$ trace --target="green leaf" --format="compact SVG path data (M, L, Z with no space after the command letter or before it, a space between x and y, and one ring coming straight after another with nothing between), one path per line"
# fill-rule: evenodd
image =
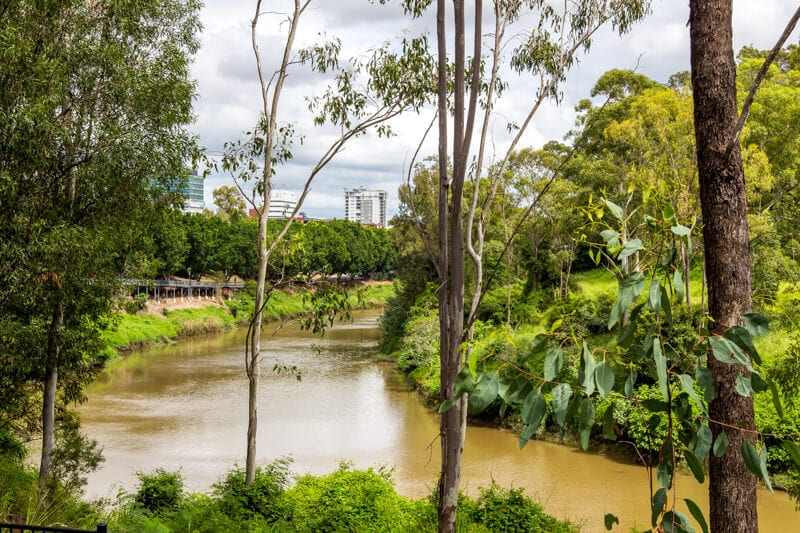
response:
M520 448L523 448L529 439L534 435L540 424L546 412L546 402L539 388L532 390L527 397L523 405L522 416L525 423L519 439Z
M550 327L550 334L553 334L561 326L563 322L563 318L559 318L552 323Z
M742 319L745 325L745 329L750 333L752 337L758 337L764 335L768 330L768 318L759 313L749 313L742 316Z
M524 376L518 376L515 380L508 384L508 386L505 390L501 386L498 393L505 402L509 404L522 404L532 388L532 383Z
M784 412L782 406L780 395L774 382L770 381L768 384L771 393L773 404L780 419L784 419Z
M715 393L713 377L709 369L705 366L697 365L695 372L695 379L703 391L703 397L707 403L713 400Z
M468 410L470 414L476 414L481 412L489 406L498 397L499 381L498 374L495 372L481 375L474 389L468 396Z
M626 380L624 387L624 391L625 395L628 399L632 399L635 384L638 376L638 372L634 369L631 369Z
M707 409L705 404L697 395L694 388L694 381L692 377L687 374L682 374L678 376L680 381L683 388L692 399L699 406L703 413L707 415Z
M579 366L579 379L586 392L587 396L591 396L594 392L595 386L594 374L596 364L586 342L583 342L582 355Z
M635 336L638 318L645 304L642 303L635 306L631 312L628 323L626 326L619 329L617 337L617 344L622 348L630 348Z
M607 247L612 248L619 246L619 233L611 229L607 229L600 232L600 234L606 244Z
M705 478L705 474L703 468L702 461L693 453L688 449L684 451L684 457L692 473L699 483L704 483Z
M604 414L603 419L603 432L604 438L608 440L615 441L617 437L614 431L614 420L613 418L614 404L613 400L609 405Z
M748 469L757 477L761 477L761 472L759 454L753 443L747 440L743 440L741 447L742 456Z
M468 367L463 367L456 377L454 382L455 396L457 397L465 392L470 393L474 390L476 383L470 370Z
M624 279L622 284L618 292L617 298L613 307L610 313L608 329L612 329L631 304L642 291L644 287L645 281L643 272L635 272Z
M665 533L694 533L694 530L691 526L687 517L680 512L667 511L664 515L662 522L663 529Z
M589 439L592 427L595 417L595 408L590 398L586 397L581 403L581 412L579 422L579 430L582 449L586 452L588 449Z
M693 500L686 498L684 500L686 504L688 509L694 518L698 523L703 533L709 533L708 526L702 511L700 508Z
M676 269L673 275L673 288L677 297L679 302L683 302L685 298L685 294L683 281L682 276L680 270Z
M615 380L615 376L610 366L606 361L602 361L596 366L594 374L595 379L598 391L603 398L607 397L612 391Z
M649 309L657 313L661 308L661 286L659 278L653 278L650 283L648 303Z
M663 354L661 347L661 342L659 338L655 338L653 344L653 356L656 367L661 394L664 401L668 401L668 387L667 364L666 358Z
M664 509L666 503L667 497L667 489L663 488L659 488L653 496L652 502L651 513L651 525L655 528L658 522L658 518L662 513Z
M460 396L456 398L452 398L445 401L439 406L438 413L443 413L449 410L457 402L460 397Z
M725 452L728 446L728 440L726 432L722 431L717 437L714 443L713 448L713 453L715 457L721 457Z
M667 326L671 327L673 322L670 299L665 286L661 286L660 290L661 294L660 300L662 309L664 314L664 320Z
M572 390L570 385L566 383L558 385L552 389L551 393L554 416L556 422L560 427L564 426L571 397L572 397Z
M469 350L469 353L466 367L467 366L471 375L475 378L477 378L477 372L478 354L479 350L475 349L471 349L473 350Z
M761 476L766 486L770 491L774 493L767 466L767 447L765 443L761 447L759 455L759 464L760 468Z
M691 229L683 225L678 224L678 225L672 227L671 229L672 233L679 237L688 237L691 233Z
M752 371L752 366L750 358L742 351L737 344L724 337L716 336L708 338L711 346L713 355L716 359L724 363L742 366Z
M604 521L605 527L608 531L612 530L614 525L619 525L619 521L618 517L610 513L606 513L604 517Z
M630 256L643 249L644 247L642 241L639 239L633 239L626 242L617 257L617 260L621 260Z
M752 337L746 329L739 326L734 326L725 331L723 336L733 342L755 361L757 364L761 364L761 359L753 343Z
M753 391L757 393L764 392L769 389L769 385L761 376L759 372L754 371L751 375L751 383Z
M560 373L563 363L563 351L559 348L551 348L547 353L545 358L544 377L546 381L551 381Z
M619 221L623 221L624 215L623 209L618 205L611 201L603 198L603 202L607 205L609 209L612 213L614 217L618 219Z
M711 448L713 439L713 435L710 429L706 424L701 424L696 433L696 440L694 448L694 454L701 462L706 458Z
M789 455L797 468L800 469L800 447L795 442L788 440L784 440L782 445Z
M668 490L672 485L673 476L674 470L674 453L672 439L671 437L666 437L659 452L660 461L656 468L659 486Z
M533 342L530 349L529 354L532 356L542 352L546 348L550 338L548 335L542 334L537 334L534 338Z
M744 397L750 397L753 392L750 378L740 374L736 378L736 392L740 395Z
M668 221L674 218L676 211L674 206L671 202L667 202L662 211L662 217L664 221Z

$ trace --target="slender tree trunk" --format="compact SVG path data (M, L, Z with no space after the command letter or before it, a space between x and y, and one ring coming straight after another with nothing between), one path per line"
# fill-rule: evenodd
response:
M690 260L688 248L685 242L681 242L682 269L685 297L685 302L687 307L691 307L691 296L690 289L691 291L690 278Z
M719 334L739 323L741 315L750 311L752 307L750 256L745 185L740 151L737 143L728 159L724 157L726 148L734 134L738 118L736 96L736 69L732 45L731 0L691 0L690 22L692 78L701 206L704 225L703 232L709 295L709 311L713 321L712 333ZM756 479L747 469L740 451L743 438L753 441L754 419L753 398L739 395L735 390L736 378L746 371L740 366L725 364L709 356L708 366L714 377L715 397L708 407L714 439L723 431L727 433L729 444L727 452L721 457L710 456L709 492L710 498L710 529L716 533L750 533L758 531L756 500Z
M55 411L59 363L60 343L60 336L63 325L63 304L59 298L54 310L48 334L48 340L42 410L42 429L43 437L39 477L40 489L45 486L51 471L51 455L54 448L55 422Z
M439 196L438 201L439 273L440 277L439 298L440 338L440 400L444 402L454 397L455 379L461 368L461 347L464 331L464 265L465 257L462 212L463 189L466 164L464 150L468 151L469 141L465 137L464 94L464 6L461 0L454 1L455 35L455 60L456 66L454 92L453 176L448 178L447 151L447 90L445 12L445 0L437 0L438 81L439 140ZM460 400L440 417L441 467L439 485L438 528L441 533L453 533L455 528L466 420L467 396L463 395Z

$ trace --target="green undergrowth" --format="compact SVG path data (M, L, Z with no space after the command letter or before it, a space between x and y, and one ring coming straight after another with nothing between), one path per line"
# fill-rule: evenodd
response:
M658 457L659 433L667 434L665 419L656 427L650 427L651 414L640 401L661 399L660 387L644 378L634 384L635 400L626 399L622 387L628 377L624 367L614 362L619 351L616 333L610 333L607 327L617 288L615 279L604 269L576 274L574 288L567 299L542 303L532 315L532 320L509 325L492 321L476 322L469 358L470 367L515 376L520 370L531 375L541 375L547 353L532 348L537 333L557 332L562 335L563 365L553 381L577 388L581 385L578 374L579 348L584 341L597 353L608 359L615 370L613 407L607 424L596 423L590 432L594 447L613 446L613 439L606 440L612 432L616 440L633 443L641 457ZM787 286L779 291L764 313L773 317L767 334L754 340L761 357L764 374L775 384L782 405L780 413L770 391L755 393L755 422L767 447L767 464L775 486L800 494L800 477L792 472L790 454L780 445L779 435L797 435L800 431L800 379L796 370L800 365L800 304L800 286ZM428 406L436 409L439 405L439 328L437 310L426 293L409 310L410 316L403 326L403 334L393 354L397 364ZM664 341L679 350L689 351L695 347L702 313L700 306L701 284L692 284L692 306L673 304L673 326ZM522 418L518 408L496 400L471 419L482 424L497 425L519 430ZM547 412L535 438L565 441L578 430L577 418L567 419L562 433L551 412ZM653 315L645 310L633 335L641 340L652 326ZM613 402L609 400L598 405L599 422ZM549 398L548 388L543 393Z
M57 523L72 528L93 529L97 523L105 522L114 533L171 533L266 532L309 533L313 532L404 533L435 532L437 528L436 494L417 499L404 497L397 492L392 481L392 469L383 466L357 470L351 462L342 461L332 473L324 475L294 475L291 470L291 458L279 458L269 464L257 467L254 482L246 485L244 468L235 467L220 478L207 493L190 493L185 490L183 474L158 468L151 472L137 472L139 483L133 492L121 491L114 497L91 501L83 500L78 492L60 490L39 496L36 471L18 460L0 455L0 520L36 525ZM460 494L457 531L475 533L501 532L570 533L579 531L579 527L571 522L559 520L545 513L543 507L525 494L523 489L506 488L494 483L490 487L480 488L477 499Z

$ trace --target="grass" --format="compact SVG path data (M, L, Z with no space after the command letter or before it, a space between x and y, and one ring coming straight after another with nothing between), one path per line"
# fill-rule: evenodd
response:
M212 333L229 329L245 324L253 308L254 298L252 294L241 294L227 302L225 306L211 305L199 308L165 310L164 315L159 315L144 313L133 315L121 313L116 317L112 326L102 333L112 348L118 352L166 342L185 337ZM293 292L275 291L271 295L264 314L264 319L268 321L280 320L302 315L307 311L306 292L301 290ZM349 302L353 308L374 308L385 304L395 290L393 284L369 285L352 289Z
M581 293L591 299L596 299L601 296L606 295L616 296L618 288L616 278L607 270L603 268L596 268L592 270L576 273L572 276ZM702 280L702 267L693 267L690 273L690 295L693 303L700 303L703 287Z

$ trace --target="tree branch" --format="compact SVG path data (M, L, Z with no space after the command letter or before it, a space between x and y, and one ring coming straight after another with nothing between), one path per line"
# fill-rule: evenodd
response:
M783 45L793 31L800 17L800 7L798 7L778 40L763 63L753 82L748 95L745 101L735 129L732 137L725 151L723 161L728 161L738 141L745 122L748 117L751 106L754 100L755 94L761 83L768 69L783 46Z

